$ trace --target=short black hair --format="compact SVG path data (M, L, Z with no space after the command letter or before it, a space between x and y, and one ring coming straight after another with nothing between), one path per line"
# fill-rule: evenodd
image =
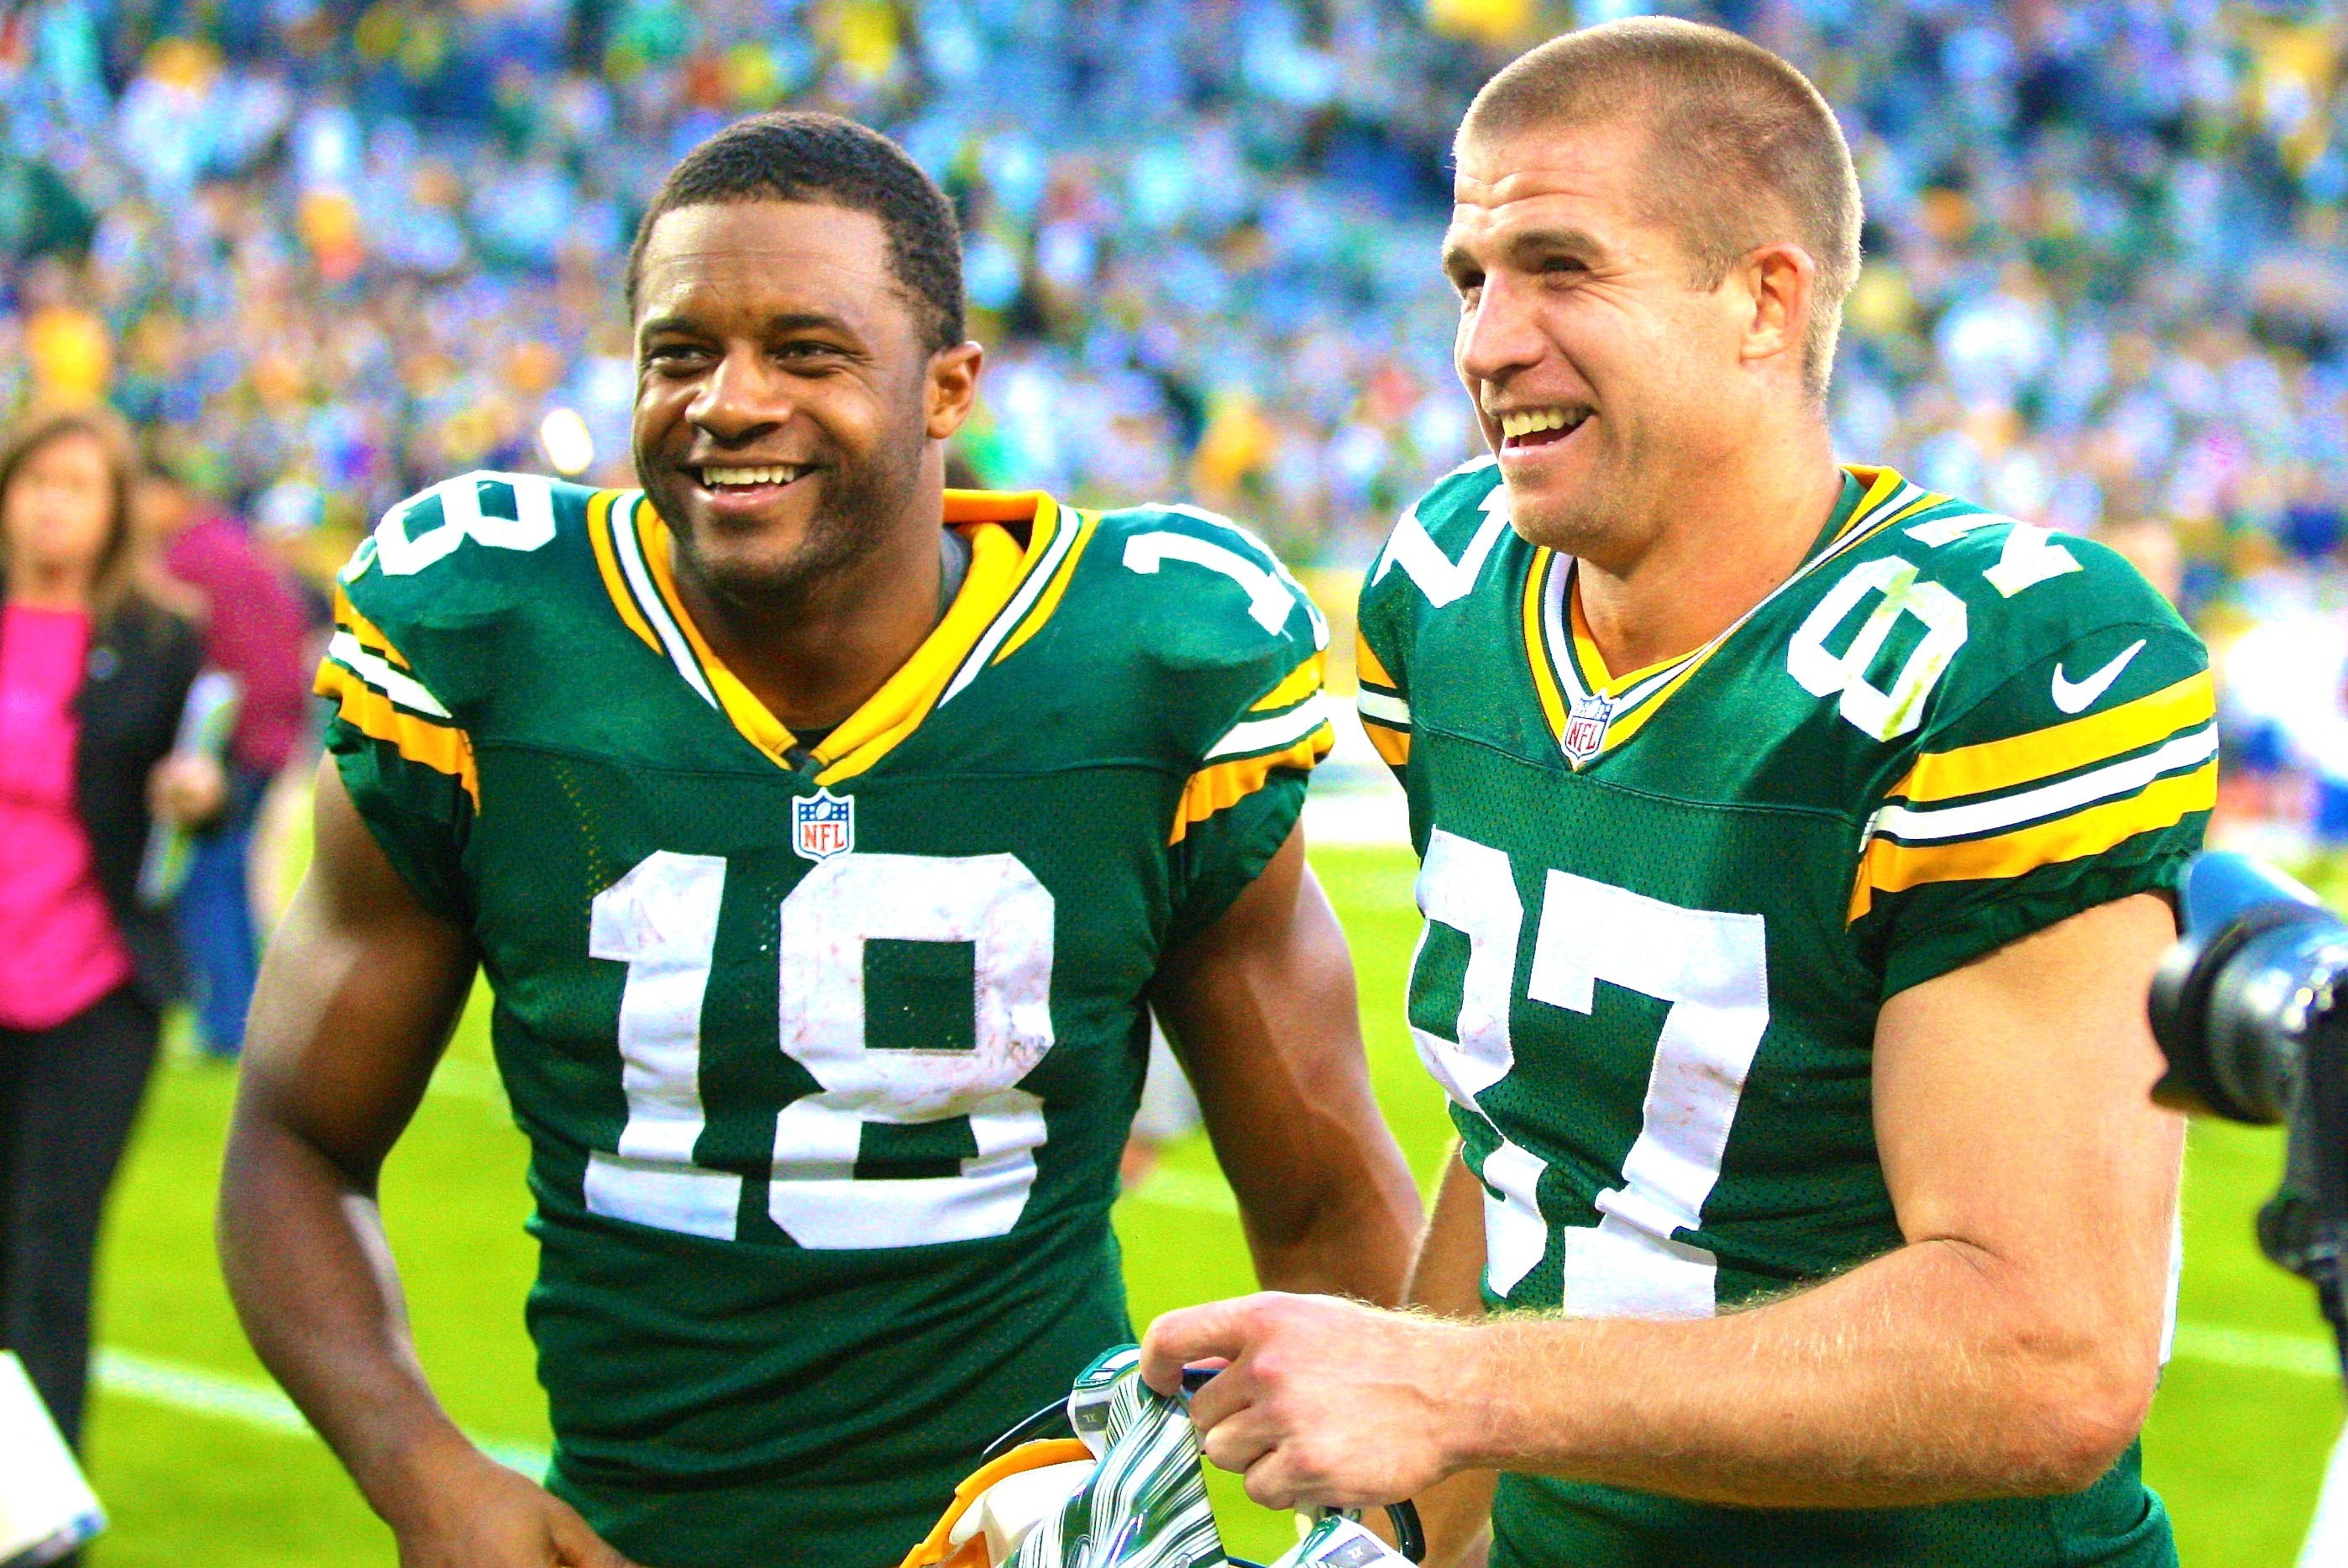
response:
M633 314L647 238L660 217L675 209L765 200L829 204L874 215L888 234L894 283L928 318L932 351L959 345L964 334L961 235L953 206L942 191L895 142L863 125L832 114L812 111L773 111L742 119L695 146L667 175L638 224L628 259L625 293Z

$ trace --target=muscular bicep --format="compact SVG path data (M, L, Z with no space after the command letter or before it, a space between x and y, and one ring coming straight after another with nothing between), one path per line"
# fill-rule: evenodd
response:
M1373 1096L1360 1033L1352 963L1343 931L1306 862L1301 827L1218 921L1166 958L1151 996L1192 1079L1216 1152L1239 1198L1252 1237L1261 1243L1303 1229L1344 1189L1348 1205L1366 1196L1394 1210L1397 1225L1416 1229L1416 1195Z
M1200 1097L1203 1115L1234 1182L1277 1186L1306 1144L1314 1104L1344 1104L1367 1095L1350 956L1341 931L1304 859L1300 829L1212 925L1166 957L1151 995ZM1225 1144L1243 1145L1248 1158L1234 1163Z
M355 1182L365 1187L412 1113L468 995L477 959L468 933L426 908L391 864L355 808L330 756L317 770L313 861L266 954L256 993L239 1092L238 1122L264 1118L309 1143Z
M2112 1337L2148 1371L2165 1319L2183 1126L2148 1098L2163 1065L2147 1023L2146 995L2153 969L2175 934L2168 904L2154 895L2137 895L2096 907L1890 999L1879 1020L1875 1066L1876 1119L1882 1161L1902 1230L1911 1243L1945 1241L1968 1248L1978 1262L2056 1309L2055 1320Z

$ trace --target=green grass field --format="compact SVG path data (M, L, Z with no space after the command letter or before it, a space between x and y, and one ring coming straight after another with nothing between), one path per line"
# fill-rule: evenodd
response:
M175 1057L160 1077L114 1205L102 1279L100 1338L108 1353L92 1420L90 1466L115 1524L91 1555L97 1568L178 1568L191 1561L225 1568L368 1568L395 1563L394 1547L321 1446L273 1396L235 1324L212 1260L210 1218L232 1078L226 1069ZM2276 1181L2281 1151L2274 1135L2209 1125L2196 1127L2189 1169L2180 1340L2147 1435L2149 1471L2177 1516L2187 1564L2226 1568L2283 1568L2293 1562L2343 1405L2309 1290L2263 1262L2250 1237L2250 1212ZM533 1258L524 1233L523 1142L505 1116L477 1007L386 1174L385 1209L407 1282L422 1356L449 1408L476 1435L527 1449L547 1442L543 1413L520 1315ZM1415 931L1409 856L1399 851L1339 850L1314 856L1354 942L1378 1093L1422 1182L1433 1173L1449 1137L1438 1094L1417 1067L1399 1016L1402 980ZM1251 1284L1237 1221L1202 1140L1192 1139L1118 1212L1137 1323L1179 1305L1241 1292ZM1270 1557L1290 1537L1288 1524L1218 1485L1232 1548Z

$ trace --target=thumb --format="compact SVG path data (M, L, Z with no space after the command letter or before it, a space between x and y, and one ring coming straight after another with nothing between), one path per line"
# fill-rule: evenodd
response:
M1176 1310L1157 1317L1143 1339L1140 1373L1145 1383L1162 1395L1171 1396L1179 1391L1184 1366L1209 1358L1237 1359L1247 1347L1259 1296L1249 1296Z

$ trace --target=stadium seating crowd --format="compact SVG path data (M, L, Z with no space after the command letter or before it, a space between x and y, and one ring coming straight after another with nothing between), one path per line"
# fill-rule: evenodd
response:
M1102 500L1181 492L1248 516L1299 561L1362 562L1399 504L1472 440L1447 363L1452 304L1433 261L1447 196L1447 135L1480 77L1525 38L1575 19L1570 7L1507 0L38 0L0 26L0 246L16 258L0 324L0 403L103 394L286 527L366 517L406 489L469 467L530 462L541 416L558 406L583 415L599 473L623 473L632 374L617 278L638 205L681 150L736 114L782 103L834 107L891 129L954 192L969 232L968 292L995 362L967 453L983 477ZM2180 562L2185 603L2223 617L2229 600L2277 592L2272 564L2329 553L2348 493L2348 274L2340 248L2348 181L2348 94L2333 91L2348 31L2325 9L2178 0L2009 5L1982 0L1725 0L1707 12L1802 63L1845 115L1869 199L1868 268L1850 306L1834 408L1843 448L2058 528L2111 530L2153 568Z

